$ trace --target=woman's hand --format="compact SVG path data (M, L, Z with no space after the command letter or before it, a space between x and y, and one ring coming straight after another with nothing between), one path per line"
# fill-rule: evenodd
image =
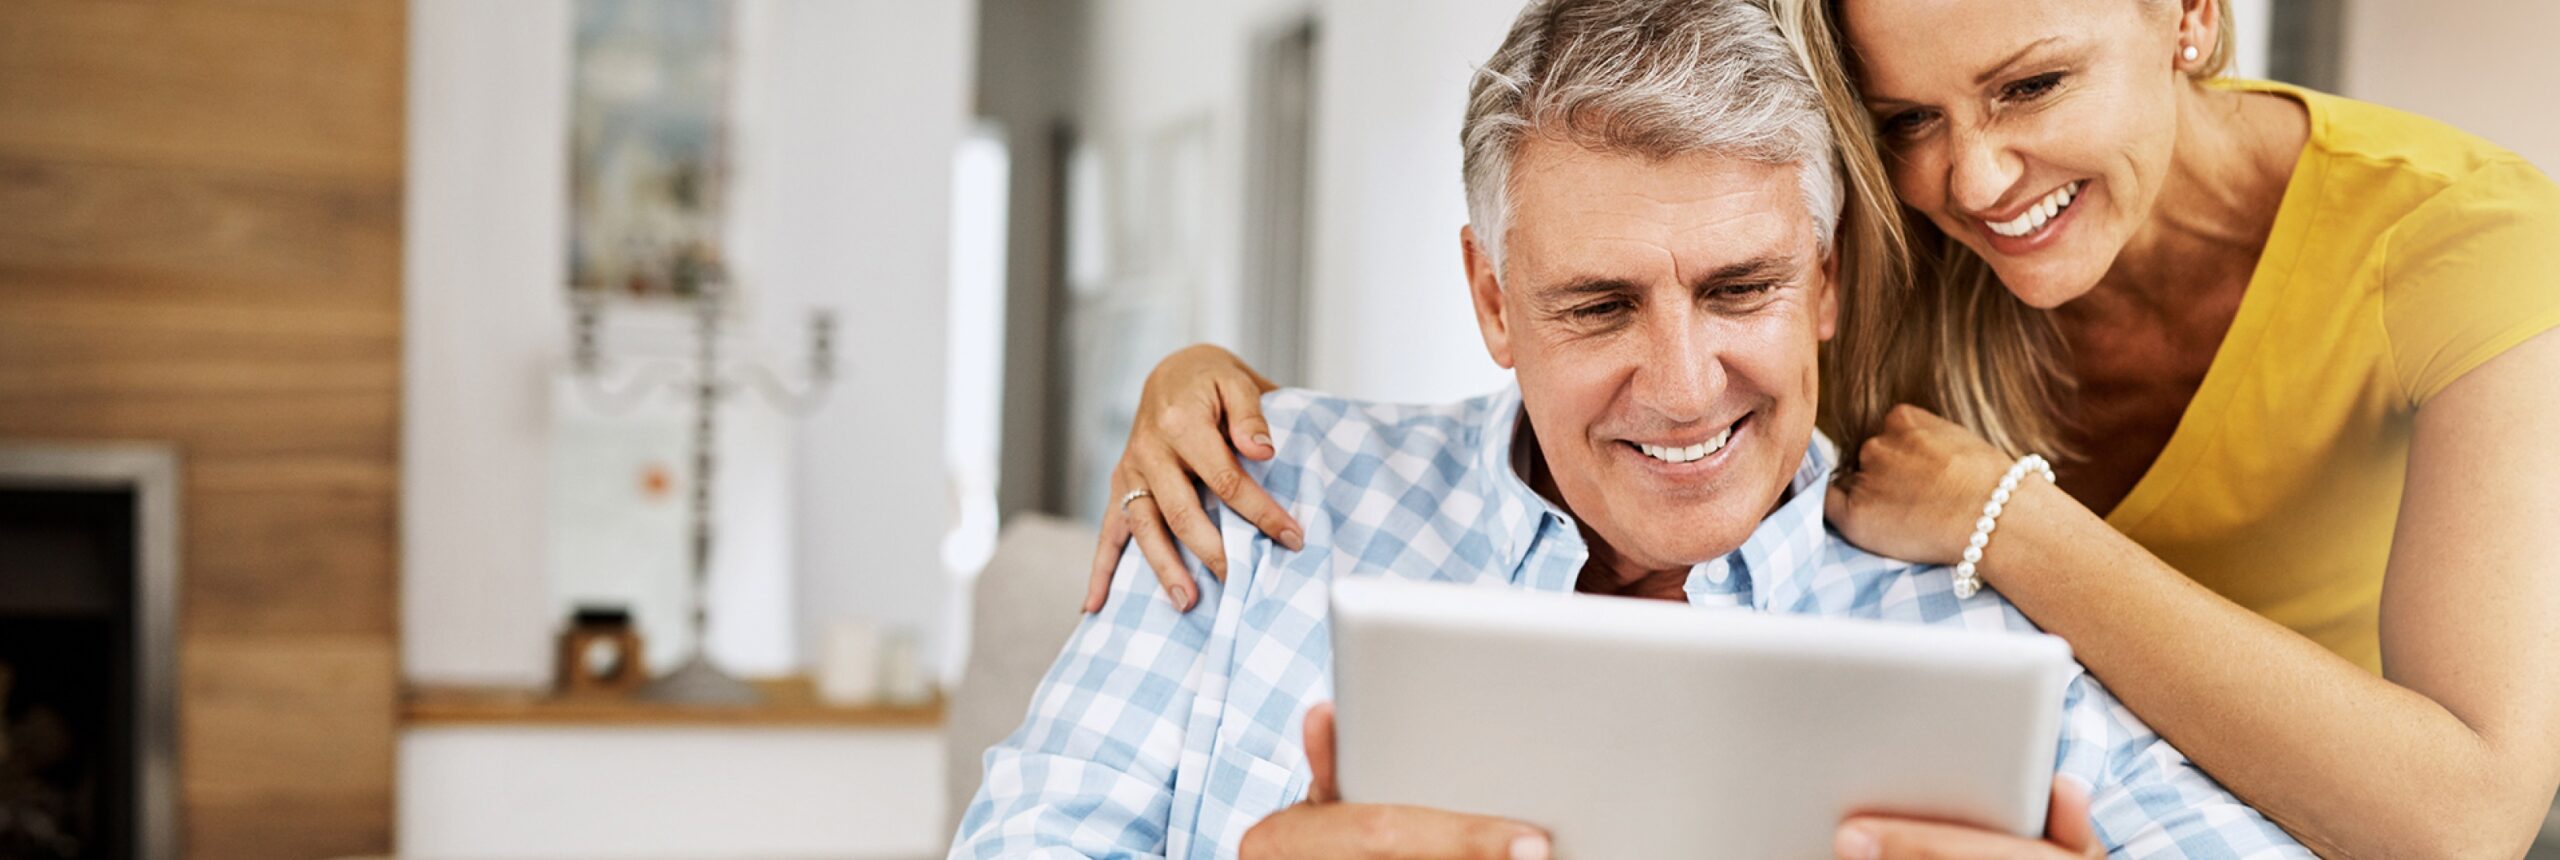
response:
M1834 481L1826 498L1826 517L1852 543L1875 554L1926 564L1953 564L1959 561L1982 510L2012 461L1977 435L1922 408L1905 404L1891 410L1882 432L1866 441L1858 451L1858 471Z
M1197 592L1174 544L1176 538L1223 581L1227 564L1218 528L1208 519L1191 487L1195 476L1232 510L1291 550L1302 548L1302 531L1292 517L1243 472L1235 454L1265 461L1276 454L1259 407L1260 395L1277 387L1223 348L1201 343L1170 355L1147 376L1127 447L1112 474L1112 509L1106 511L1083 612L1098 612L1107 597L1111 576L1130 538L1134 536L1170 600L1184 612L1193 607ZM1148 493L1123 505L1118 501L1143 488Z
M2068 779L2057 776L2049 806L2045 841L2037 841L1961 825L1881 816L1855 816L1844 822L1835 835L1834 851L1839 860L1955 860L1959 858L1998 858L2002 860L2104 858L2105 849L2097 838L2090 818L2088 792Z

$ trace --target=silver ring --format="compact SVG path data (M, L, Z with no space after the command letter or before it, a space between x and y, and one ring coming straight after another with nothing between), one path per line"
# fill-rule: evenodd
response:
M1118 505L1123 512L1124 516L1128 514L1128 505L1135 500L1152 496L1151 490L1140 488L1124 494L1120 499Z

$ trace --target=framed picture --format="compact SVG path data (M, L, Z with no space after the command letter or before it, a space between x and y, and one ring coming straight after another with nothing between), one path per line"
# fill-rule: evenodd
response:
M569 277L572 288L645 298L689 298L701 284L719 279L725 257L721 242L729 170L728 141L734 14L729 0L575 0L575 41L571 76Z

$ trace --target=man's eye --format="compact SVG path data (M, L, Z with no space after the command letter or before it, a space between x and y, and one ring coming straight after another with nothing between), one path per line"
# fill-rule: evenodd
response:
M1755 282L1729 285L1716 288L1712 293L1716 298L1734 299L1755 297L1769 292L1776 288L1777 284L1769 282Z
M2003 88L2002 97L2006 100L2014 102L2032 101L2048 94L2059 86L2065 76L2060 72L2050 72L2012 82Z
M1569 312L1572 317L1578 320L1592 321L1603 320L1617 316L1629 309L1629 304L1623 300L1608 300L1578 307Z

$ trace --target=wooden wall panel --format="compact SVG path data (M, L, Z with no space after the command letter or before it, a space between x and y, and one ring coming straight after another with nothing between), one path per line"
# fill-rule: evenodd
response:
M406 8L399 0L9 0L0 3L0 438L172 442L182 455L180 759L186 856L208 860L316 860L390 849L398 674L396 619L401 190Z
M191 470L186 514L196 587L186 590L183 609L195 636L316 635L378 635L396 624L394 480L390 471L368 463L350 463L337 469L348 474L298 474L328 470L328 464L305 458L294 463L224 458ZM226 473L262 473L247 481L220 477ZM291 476L277 481L272 473Z
M403 167L405 6L389 0L14 0L0 14L0 103L10 107L0 125L0 152L29 153L68 161L399 181Z
M188 855L199 858L331 858L387 853L391 845L392 756L373 753L395 744L397 697L371 694L398 671L395 646L377 636L236 636L191 634L181 669L184 682L180 735L185 752Z
M0 272L11 281L48 283L146 301L180 298L218 286L242 303L269 302L287 306L396 307L397 291L389 291L378 261L396 251L401 234L397 183L310 179L287 175L119 166L0 153L0 207L21 219L0 236Z

